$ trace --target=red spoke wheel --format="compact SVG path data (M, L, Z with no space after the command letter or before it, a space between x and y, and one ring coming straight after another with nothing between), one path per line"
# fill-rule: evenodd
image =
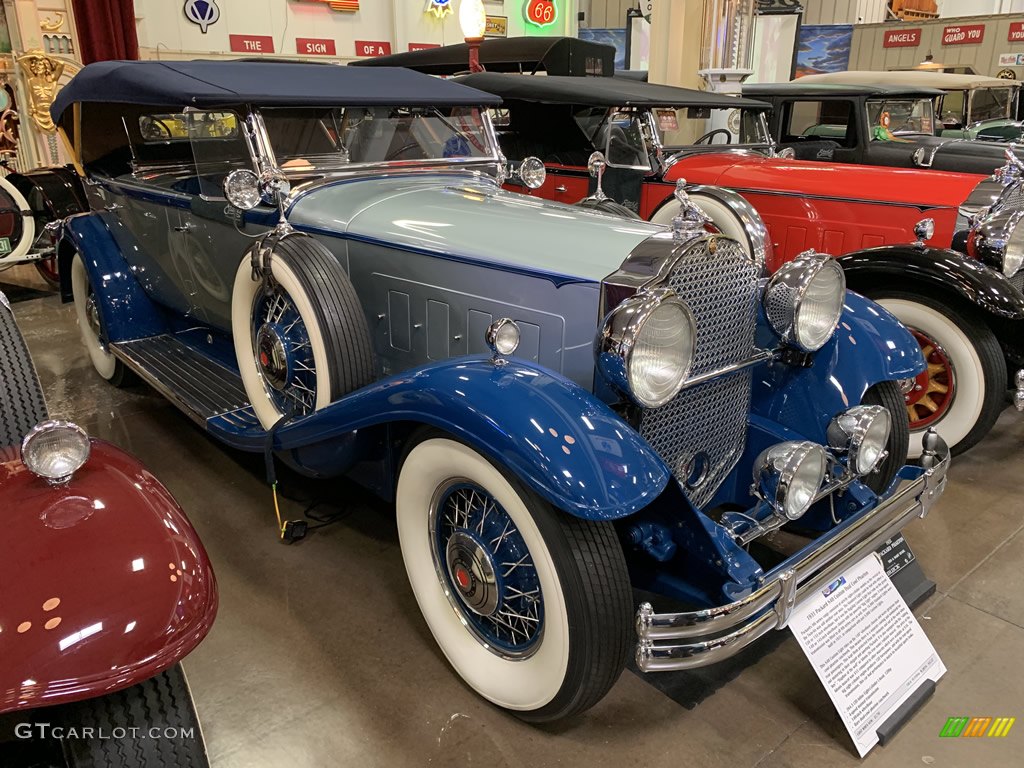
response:
M911 429L916 430L926 429L944 416L955 398L956 388L956 375L949 357L940 345L922 332L914 329L910 329L921 349L928 368L914 379L913 388L904 395Z

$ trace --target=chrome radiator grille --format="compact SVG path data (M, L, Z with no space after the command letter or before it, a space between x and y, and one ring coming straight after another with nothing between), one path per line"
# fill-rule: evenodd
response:
M699 507L708 502L739 459L745 447L746 424L751 398L751 370L747 369L685 390L664 407L644 411L640 420L640 433L666 462L692 503ZM693 374L702 374L748 358L753 351L758 297L758 271L738 243L720 238L713 253L707 239L692 246L676 264L665 285L673 289L692 309L697 325L697 338Z
M1009 185L1003 192L997 205L993 207L997 209L1012 208L1024 208L1024 183L1018 181Z

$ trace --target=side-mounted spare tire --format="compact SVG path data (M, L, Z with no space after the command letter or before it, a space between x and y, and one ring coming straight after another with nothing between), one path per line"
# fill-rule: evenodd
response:
M19 444L24 436L35 426L48 418L46 405L35 369L24 340L15 322L14 317L5 297L0 293L0 448Z
M598 199L591 197L587 197L575 204L582 208L596 211L628 219L640 220L640 216L631 210L610 198Z
M232 330L240 375L257 417L267 430L283 418L305 416L374 380L372 343L362 307L350 280L335 256L324 246L309 235L294 233L277 240L254 273L252 256L268 247L258 242L237 268L232 297Z

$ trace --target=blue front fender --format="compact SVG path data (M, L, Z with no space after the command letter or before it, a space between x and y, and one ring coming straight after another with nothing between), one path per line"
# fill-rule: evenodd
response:
M754 380L753 406L756 413L781 424L810 439L825 442L828 423L837 413L859 404L870 387L881 382L913 377L924 370L925 364L919 346L911 334L893 315L877 304L856 293L848 292L843 313L836 334L822 349L812 355L810 367L800 367L779 362L757 369Z
M653 501L667 485L670 473L658 455L620 416L577 384L550 371L515 359L502 367L483 357L461 357L407 371L356 391L297 423L280 428L275 449L317 452L319 445L329 452L331 441L355 430L389 422L412 422L436 427L460 439L511 472L557 508L587 520L612 520L630 515Z
M71 217L64 224L61 251L64 255L59 266L60 275L70 275L69 264L74 251L80 254L95 295L103 332L108 342L125 341L153 336L167 331L161 314L136 279L101 214L91 213Z

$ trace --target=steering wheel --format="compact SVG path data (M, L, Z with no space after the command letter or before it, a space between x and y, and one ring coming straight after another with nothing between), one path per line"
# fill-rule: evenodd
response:
M385 157L385 161L388 161L396 159L401 155L408 151L415 149L421 149L419 142L411 142L390 153Z
M694 141L694 144L700 144L705 143L709 145L713 143L711 139L718 134L723 134L726 138L725 144L732 144L732 133L728 129L718 128L704 134Z
M173 139L173 134L172 130L162 119L146 116L140 126L140 129L145 139L150 140Z

